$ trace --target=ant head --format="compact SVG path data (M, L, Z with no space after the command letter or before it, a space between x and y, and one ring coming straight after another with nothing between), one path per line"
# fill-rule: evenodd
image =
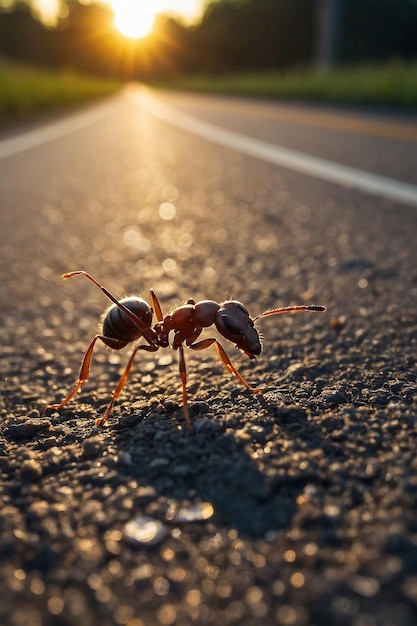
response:
M260 354L262 349L258 333L254 327L254 323L244 305L237 301L227 301L222 303L216 315L215 322L216 327L220 334L229 340L235 343L237 348L241 350L251 359Z

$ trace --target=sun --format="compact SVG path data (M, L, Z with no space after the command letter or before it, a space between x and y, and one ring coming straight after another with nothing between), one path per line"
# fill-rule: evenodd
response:
M152 29L156 15L154 0L112 0L111 4L114 12L114 25L119 32L126 37L132 39L140 39L149 35Z

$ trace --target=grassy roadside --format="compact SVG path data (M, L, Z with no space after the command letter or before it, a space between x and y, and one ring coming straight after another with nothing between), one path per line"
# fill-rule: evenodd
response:
M406 65L399 63L393 63L385 66L374 66L370 65L332 70L303 70L269 73L250 73L219 76L186 76L167 81L159 82L155 86L166 88L200 92L271 97L322 102L412 108L417 106L417 64Z
M417 63L408 65L394 63L384 66L365 66L324 71L312 70L302 70L277 73L246 73L218 76L185 76L155 83L156 87L198 92L273 97L286 99L348 104L396 107L407 109L417 109ZM14 120L23 119L31 114L81 102L115 92L122 85L116 81L90 78L66 71L53 72L6 60L0 57L0 127Z
M76 103L115 92L121 85L115 81L106 80L84 77L67 71L55 72L29 66L0 58L0 123L21 118L33 113Z

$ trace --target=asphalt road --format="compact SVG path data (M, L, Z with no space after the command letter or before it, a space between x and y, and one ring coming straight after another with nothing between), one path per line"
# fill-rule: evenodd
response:
M4 134L0 146L1 405L0 622L6 626L95 625L160 626L199 624L310 626L413 626L417 620L416 308L417 174L416 119L379 112L323 108L235 99L131 91L76 113ZM62 272L86 269L117 296L135 293L145 298L153 287L165 311L187 300L238 298L254 316L269 308L302 303L325 304L329 311L267 318L258 324L265 338L263 355L251 362L224 341L236 366L252 385L265 389L262 396L253 396L225 371L212 348L187 355L189 396L194 434L185 431L176 353L169 349L141 355L105 429L97 430L94 420L104 412L129 352L111 353L97 345L90 378L77 398L60 411L45 411L45 405L65 397L75 381L80 361L108 301L99 289L80 276L62 282ZM154 520L147 527L141 515Z

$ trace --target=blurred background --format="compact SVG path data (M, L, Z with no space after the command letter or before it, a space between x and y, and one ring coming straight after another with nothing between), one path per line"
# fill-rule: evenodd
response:
M45 66L124 80L135 79L151 81L199 73L223 73L239 71L264 71L370 63L400 63L415 61L417 54L417 0L110 0L99 2L72 0L0 0L0 56Z

